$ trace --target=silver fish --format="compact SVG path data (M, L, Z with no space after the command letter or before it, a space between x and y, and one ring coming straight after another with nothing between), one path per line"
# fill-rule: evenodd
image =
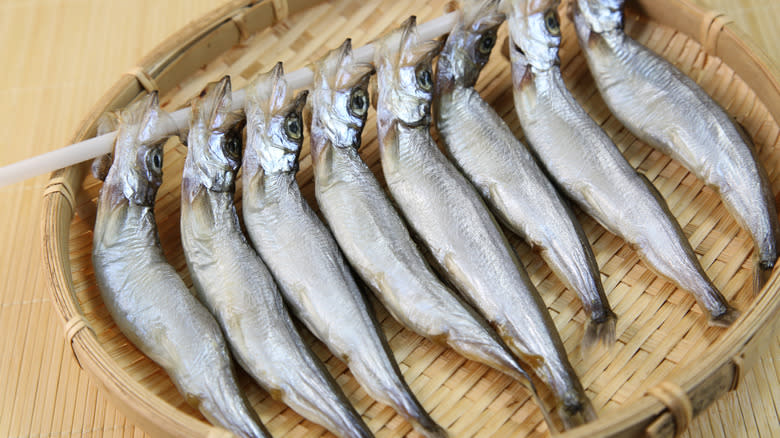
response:
M766 172L756 159L750 140L739 131L724 110L692 80L668 62L627 36L623 30L622 0L578 0L573 6L573 19L581 47L600 92L611 111L630 131L648 144L671 156L720 194L724 204L741 226L750 233L757 249L754 265L756 269L756 293L773 268L778 257L778 237L780 233L774 196Z
M378 84L377 115L381 162L385 178L390 192L408 223L428 248L439 269L466 299L488 320L511 349L555 395L555 409L568 428L595 417L591 404L568 359L563 345L545 305L495 220L474 188L442 154L430 134L430 105L433 89L431 62L441 46L437 41L421 41L416 30L415 20L413 16L397 30L378 41L375 56Z
M557 0L520 1L509 2L510 53L514 86L515 107L529 144L548 172L565 193L608 230L626 240L651 268L693 295L708 314L711 324L728 327L740 314L732 308L706 275L684 234L658 191L630 165L607 135L584 111L566 88L561 75L558 56L560 33L557 15Z
M195 288L201 300L216 317L223 329L238 363L275 398L282 401L308 419L322 425L337 435L347 437L369 437L373 435L323 365L300 336L285 307L280 293L269 271L242 233L234 203L235 177L241 163L243 115L230 112L232 96L229 76L219 82L210 84L193 104L182 186L181 227L182 243Z
M358 154L369 103L367 89L369 77L375 71L370 64L360 64L353 61L350 40L346 40L344 44L321 59L315 66L315 81L310 100L312 109L311 141L316 197L322 212L347 259L392 315L403 324L422 336L448 345L466 357L486 364L510 375L532 388L529 377L496 334L476 312L438 279L413 241L406 227L374 175Z
M232 361L218 324L209 312L189 291L172 266L166 261L161 248L154 215L154 200L162 179L163 137L160 133L173 124L161 109L155 91L119 113L120 126L116 141L114 159L99 195L94 233L92 258L97 282L107 308L121 330L135 346L164 369L187 401L202 412L212 423L220 425L243 437L265 437L269 436L238 386L234 375Z
M497 37L496 30L506 17L498 12L498 0L466 2L460 19L449 35L438 61L434 100L437 128L453 161L475 186L496 216L511 230L525 239L532 247L540 250L541 255L566 286L578 294L589 317L582 343L584 356L598 355L594 350L614 345L616 317L610 307L602 285L596 260L582 227L524 145L516 139L507 125L489 104L483 100L474 87L481 70L487 62Z
M307 94L303 92L293 99L283 75L280 62L269 72L261 76L248 88L245 109L247 116L247 146L244 158L244 193L243 208L244 220L253 244L274 275L287 301L304 324L338 357L346 363L357 380L371 397L394 408L421 433L430 437L441 437L447 434L430 417L414 396L403 378L371 309L358 287L331 234L302 196L295 178L303 135L301 113Z

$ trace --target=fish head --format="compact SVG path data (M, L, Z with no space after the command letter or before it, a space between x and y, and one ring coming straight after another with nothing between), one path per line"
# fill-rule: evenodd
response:
M623 17L622 8L625 0L576 0L573 10L575 17L582 17L584 22L590 30L596 33L603 33L623 28Z
M377 69L377 83L378 87L377 114L380 123L388 123L393 120L411 126L429 125L433 85L432 61L441 48L441 42L433 40L421 40L416 27L416 20L413 15L403 23L400 27L376 42L374 65Z
M307 99L308 91L301 92L297 96L290 92L283 71L282 62L275 65L270 71L257 77L248 87L245 108L247 123L247 143L243 162L245 170L254 173L260 170L265 174L296 172L298 168L298 159L303 141L303 131L304 127L301 113Z
M236 174L241 164L242 150L242 132L245 122L243 112L231 111L232 99L230 76L225 76L221 81L209 83L192 104L192 113L188 138L188 149L184 172L186 179L193 179L208 189L216 191L233 191Z
M312 110L311 129L312 155L315 159L321 147L327 143L335 147L347 147L360 148L361 136L367 118L369 103L368 85L371 76L375 71L373 65L355 61L352 54L351 40L347 39L339 48L331 51L312 66L314 73L314 82L309 101Z
M558 51L561 40L561 31L559 25L558 9L559 0L503 0L499 9L506 14L509 23L510 53L510 59L514 67L522 71L529 69L535 71L546 71L560 64Z
M462 4L460 17L448 37L437 62L437 92L446 91L447 87L455 85L466 87L473 87L478 79L479 74L489 59L490 54L497 40L497 29L505 19L505 15L498 11L499 0L465 0Z
M114 152L114 158L105 180L105 186L122 193L123 197L133 204L152 207L158 189L162 181L163 157L163 146L172 133L177 131L175 124L169 114L160 108L158 95L156 91L144 96L118 113L118 129Z

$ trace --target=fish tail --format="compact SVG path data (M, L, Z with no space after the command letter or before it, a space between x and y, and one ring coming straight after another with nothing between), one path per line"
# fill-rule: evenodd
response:
M740 312L738 310L727 304L725 304L723 311L717 314L711 314L709 322L710 326L724 327L728 327L740 316Z
M534 401L539 408L547 425L548 428L554 436L559 429L559 425L556 423L551 411L550 406L554 406L554 402L548 403L539 392L533 380L529 377L527 382L521 381L525 387L529 390ZM547 394L552 396L552 392ZM524 370L523 373L527 375Z
M444 438L448 436L446 431L435 422L418 400L404 379L384 339L382 339L387 355L380 364L370 357L361 360L354 357L345 361L355 377L370 397L393 408L412 425L415 431L428 438Z
M590 400L586 397L572 392L565 397L558 409L559 415L565 430L571 429L584 424L595 420L597 416Z
M774 262L764 260L760 260L757 256L754 260L753 291L754 296L758 295L763 287L766 283L771 275L774 266Z
M405 390L403 394L398 394L404 399L396 401L395 405L399 408L399 413L409 421L415 431L428 438L448 438L448 433L439 425L438 425L426 411L412 393L410 388L404 383Z
M448 433L441 426L436 423L426 414L424 419L419 417L415 420L410 420L411 423L415 431L428 438L448 438Z
M585 325L585 333L582 342L582 354L584 358L593 359L602 356L616 342L616 328L617 316L610 310L606 308L606 311L588 320Z
M200 402L198 408L211 423L219 425L228 429L239 436L249 438L265 438L271 436L261 422L257 414L239 388L232 372L214 377L209 389L210 397L204 397Z

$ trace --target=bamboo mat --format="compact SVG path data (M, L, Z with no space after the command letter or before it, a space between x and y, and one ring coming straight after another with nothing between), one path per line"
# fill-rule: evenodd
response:
M0 4L0 54L4 62L0 72L0 151L0 166L64 145L86 112L115 80L167 36L225 1L198 0L137 1L102 0L3 0ZM40 269L39 228L42 190L48 177L42 176L0 190L0 247L5 248L0 259L0 437L145 436L143 432L105 400L99 388L80 370L64 341L59 318L54 314ZM740 388L715 404L691 425L687 437L735 437L780 436L780 335L749 374ZM695 0L703 6L723 11L761 47L775 64L780 65L780 3L776 0Z

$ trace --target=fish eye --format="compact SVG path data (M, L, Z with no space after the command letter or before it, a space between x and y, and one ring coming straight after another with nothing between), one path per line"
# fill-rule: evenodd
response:
M478 48L479 52L483 55L489 55L496 42L496 34L495 30L490 30L481 36Z
M290 113L285 120L284 125L286 133L290 139L295 140L300 140L302 136L302 126L299 115L296 113Z
M552 35L556 36L560 35L560 30L559 23L557 15L557 11L555 9L551 9L546 12L544 17L545 25L547 29Z
M235 135L230 135L226 140L223 145L223 150L228 158L230 158L236 161L240 159L241 153L241 146L239 138Z
M163 160L161 148L155 147L148 152L146 158L148 167L155 172L159 173L162 169Z
M425 91L430 91L433 85L432 82L432 76L431 72L430 67L426 66L422 66L417 69L416 76L417 81L419 86Z
M361 117L365 115L368 109L368 97L365 91L361 88L356 88L352 93L349 100L349 110L351 114L357 117Z

